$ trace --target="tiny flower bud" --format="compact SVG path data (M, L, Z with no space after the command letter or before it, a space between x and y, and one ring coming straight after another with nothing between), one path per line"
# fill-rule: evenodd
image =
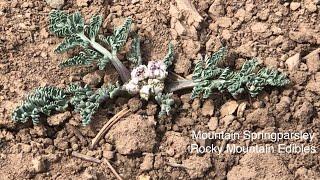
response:
M149 78L152 78L163 79L167 76L166 65L161 61L149 61L148 66Z
M142 86L142 88L140 90L140 97L143 99L148 100L150 95L151 87L150 85L144 85L146 86Z
M139 90L139 85L135 83L135 82L131 80L132 81L130 81L126 84L124 85L125 91L126 89L129 93L134 94L138 94L140 89Z
M131 79L136 83L145 79L148 77L148 71L146 66L145 65L141 65L137 67L132 70L131 75Z

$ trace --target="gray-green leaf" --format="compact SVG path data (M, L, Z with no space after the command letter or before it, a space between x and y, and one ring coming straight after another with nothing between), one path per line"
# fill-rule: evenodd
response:
M102 16L98 15L94 15L90 20L89 27L88 25L87 31L88 35L91 40L95 40L95 38L101 26L102 22Z

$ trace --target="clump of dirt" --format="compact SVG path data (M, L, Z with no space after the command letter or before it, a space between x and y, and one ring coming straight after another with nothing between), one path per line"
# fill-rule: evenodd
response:
M232 168L228 173L227 178L232 180L241 179L294 179L292 173L291 175L289 171L283 162L277 156L270 154L262 154L248 153L240 159L240 163L239 165Z
M121 154L126 155L130 155L139 153L152 152L156 142L155 122L153 117L144 118L140 115L132 115L124 119L111 129L109 133L106 136L106 140L112 142L110 143L115 144L116 150Z

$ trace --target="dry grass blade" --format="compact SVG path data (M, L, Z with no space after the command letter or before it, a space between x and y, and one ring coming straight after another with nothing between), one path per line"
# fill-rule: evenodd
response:
M122 110L113 116L102 128L98 133L94 139L93 139L91 144L91 148L95 148L94 147L105 134L113 125L119 121L122 117L126 115L130 112L132 111L130 109L126 107L126 108Z
M116 177L118 180L123 180L121 177L113 167L107 159L106 161L105 161L112 172Z
M86 161L97 163L101 163L102 161L96 158L90 156L75 152L72 152L72 156L75 157L79 158ZM106 162L109 168L116 177L119 180L124 180L121 177L113 167L108 160L104 161Z
M88 161L96 163L101 163L101 160L98 159L90 156L75 152L72 152L72 156L75 157Z

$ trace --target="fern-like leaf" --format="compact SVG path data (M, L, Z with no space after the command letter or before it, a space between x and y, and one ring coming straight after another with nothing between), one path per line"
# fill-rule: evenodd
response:
M59 66L62 67L78 66L81 65L88 65L92 63L95 59L101 58L101 55L97 52L93 50L89 49L84 49L86 50L79 53L79 54L62 62Z
M159 113L159 117L161 117L165 115L168 115L169 116L172 110L172 108L174 105L174 99L172 99L172 93L166 94L164 94L160 93L155 96L155 99L159 105L160 105L161 109Z
M70 15L68 15L62 11L56 10L52 11L51 11L49 15L50 16L49 23L49 30L54 33L58 36L62 36L62 37L66 36L70 36L82 32L84 27L84 21L79 12L74 13Z
M12 115L12 119L17 122L25 122L29 119L31 119L33 123L34 124L38 124L41 114L47 115L47 116L51 115L53 111L57 111L59 112L64 111L68 107L68 103L66 93L62 90L58 88L54 87L40 87L28 95L26 99L22 104L22 105L18 107L14 110Z
M130 31L131 23L132 25L132 20L131 18L127 18L123 25L119 27L114 30L112 35L105 38L103 36L99 36L101 40L110 46L112 50L112 54L116 54L123 46L126 42Z
M90 20L89 26L88 26L86 30L88 35L91 40L95 40L95 38L101 26L102 22L102 16L98 15L94 15Z
M95 91L94 91L87 85L83 87L79 86L81 85L71 84L68 88L66 92L71 94L72 98L70 99L70 103L75 107L75 111L80 113L80 114L82 118L82 124L85 125L89 124L91 121L93 116L96 112L100 106L100 104L104 101L109 98L113 98L119 89L119 87L115 86L110 86L107 88L102 87Z
M135 66L141 65L142 63L141 53L140 48L140 38L136 35L133 40L131 45L131 49L127 56L127 59L132 62Z
M164 58L163 61L166 66L167 67L171 66L173 62L174 56L174 47L172 43L171 42L169 43L168 52Z
M66 37L64 40L55 50L56 53L62 53L68 51L68 50L73 48L77 46L82 46L84 48L88 48L89 43L78 36L72 35L73 36Z

